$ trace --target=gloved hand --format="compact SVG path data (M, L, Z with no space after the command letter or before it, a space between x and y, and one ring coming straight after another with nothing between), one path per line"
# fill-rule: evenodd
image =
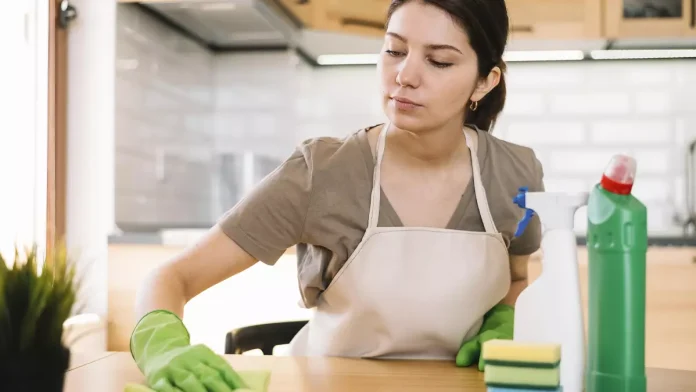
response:
M130 340L130 350L134 360L146 379L149 387L158 392L229 392L249 387L239 374L235 372L226 360L204 345L191 345L188 331L178 316L166 310L156 310L145 315L135 327ZM129 385L130 390L137 390L133 385Z
M486 313L481 327L477 335L462 344L455 360L457 366L464 367L472 365L477 359L479 372L484 370L484 361L481 355L481 349L484 342L494 339L513 339L514 321L514 308L508 305L502 304L498 304Z

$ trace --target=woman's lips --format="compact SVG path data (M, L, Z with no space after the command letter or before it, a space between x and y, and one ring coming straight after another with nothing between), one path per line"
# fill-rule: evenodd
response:
M399 110L413 110L422 106L408 99L400 97L392 97L391 99L394 104L395 107Z

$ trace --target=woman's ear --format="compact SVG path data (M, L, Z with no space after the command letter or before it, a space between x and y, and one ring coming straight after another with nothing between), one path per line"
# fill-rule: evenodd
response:
M489 73L485 78L479 79L477 86L472 95L470 99L472 101L478 101L484 98L491 90L497 86L500 81L502 70L496 65Z

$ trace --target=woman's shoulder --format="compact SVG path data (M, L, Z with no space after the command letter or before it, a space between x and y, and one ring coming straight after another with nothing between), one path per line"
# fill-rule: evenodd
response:
M499 138L493 134L486 132L479 132L479 144L485 143L486 155L486 161L483 165L484 170L489 171L488 175L492 175L499 179L498 183L502 184L506 184L516 190L520 186L528 186L530 190L536 189L539 190L543 185L543 179L544 173L542 163L538 158L534 149L530 147Z
M308 138L299 143L294 154L297 157L301 156L304 159L308 169L315 175L325 173L334 174L335 171L356 170L356 169L361 171L368 166L372 155L367 137L367 131L375 126L370 126L363 128L353 130L342 136L325 135Z

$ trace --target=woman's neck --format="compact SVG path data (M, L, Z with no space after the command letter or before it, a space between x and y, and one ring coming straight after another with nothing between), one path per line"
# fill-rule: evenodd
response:
M392 125L387 136L391 155L405 163L426 167L437 168L450 165L454 162L464 158L468 160L469 151L466 145L461 125L454 124L426 132L415 133L400 129Z

